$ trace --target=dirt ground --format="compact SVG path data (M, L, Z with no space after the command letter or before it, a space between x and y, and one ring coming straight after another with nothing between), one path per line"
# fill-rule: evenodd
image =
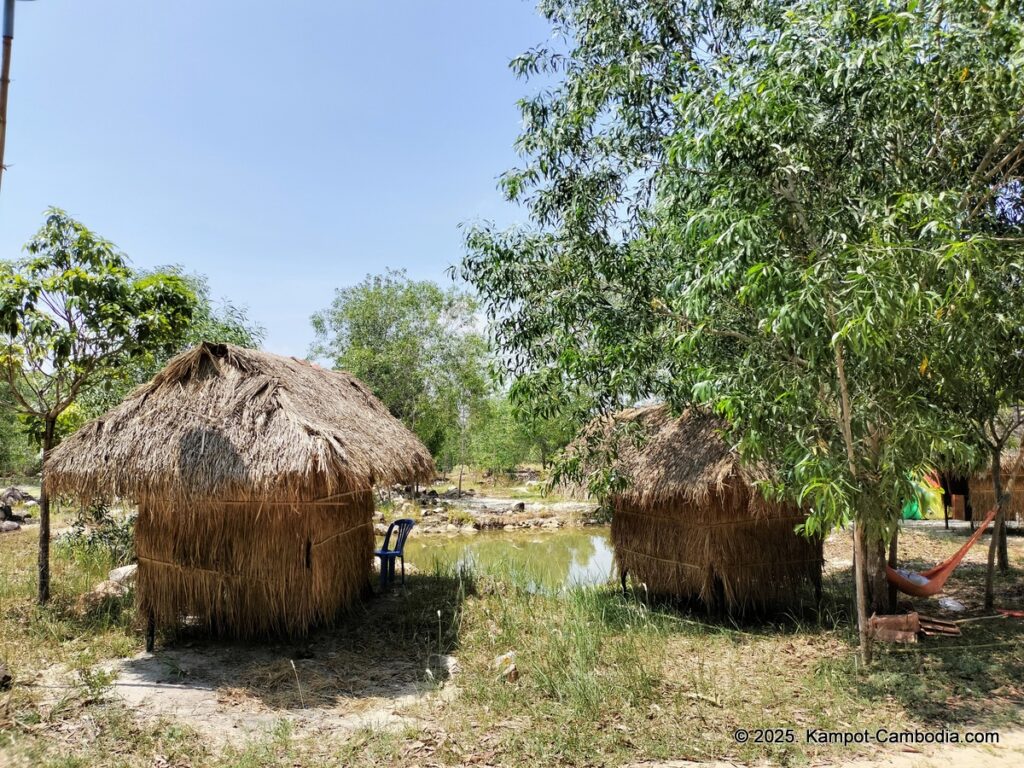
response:
M103 695L121 703L142 720L173 720L188 724L212 744L238 746L272 732L283 720L288 722L297 736L310 736L328 732L335 736L364 729L397 730L418 722L408 710L414 705L444 699L454 694L455 659L449 656L432 657L428 669L397 658L387 668L368 668L355 654L331 648L325 640L302 647L233 646L211 643L186 643L103 664L99 669L112 680ZM52 669L37 684L53 692L51 706L57 706L62 691L74 685L68 670Z

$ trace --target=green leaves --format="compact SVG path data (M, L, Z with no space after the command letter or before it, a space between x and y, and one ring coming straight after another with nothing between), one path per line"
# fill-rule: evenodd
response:
M113 246L58 209L50 209L40 231L27 244L28 259L16 264L3 264L0 292L0 350L4 375L22 412L35 419L55 418L69 407L89 383L115 374L126 364L153 351L176 348L195 311L195 295L181 279L168 275L154 275L138 280Z
M554 87L524 102L523 168L505 179L511 197L527 206L533 227L499 233L485 224L469 230L462 273L481 293L519 403L546 414L572 403L578 419L652 395L677 403L704 401L730 418L736 441L752 460L767 458L780 470L778 486L816 510L808 529L822 531L855 517L887 527L908 491L907 474L970 451L968 429L949 394L979 405L974 417L1016 397L1022 344L1021 279L1013 273L1024 240L1022 196L1024 167L1024 78L1021 68L1024 4L1014 1L982 6L971 0L900 2L885 0L664 4L614 0L560 0L541 7L569 42ZM548 51L535 51L517 67L520 74L540 72ZM970 383L969 368L985 370L980 388ZM843 415L841 385L849 390L850 413ZM837 349L845 358L845 371L837 371Z

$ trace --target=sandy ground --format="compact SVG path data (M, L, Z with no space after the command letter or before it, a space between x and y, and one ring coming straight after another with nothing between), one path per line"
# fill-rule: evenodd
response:
M288 659L267 649L208 646L160 650L110 664L109 669L117 675L110 692L143 718L166 717L185 720L210 739L219 743L237 743L268 734L281 720L288 720L298 734L350 732L364 728L383 729L399 728L415 721L404 710L428 697L445 695L454 689L449 674L454 671L454 658L438 657L432 671L416 669L399 661L381 673L368 672L355 654L316 648L312 658Z
M216 746L237 745L269 735L283 720L288 722L297 736L315 736L319 734L344 735L362 729L387 730L400 728L418 722L408 711L413 705L430 700L444 700L455 694L453 675L457 668L454 658L445 656L431 658L431 669L419 669L398 659L386 669L368 670L356 653L313 647L288 656L266 645L243 647L208 643L180 646L109 662L100 667L114 678L104 693L105 700L123 703L141 720L166 718L186 722ZM65 669L50 668L35 683L51 706L58 706L61 697L74 688L73 675ZM311 654L309 658L291 658Z

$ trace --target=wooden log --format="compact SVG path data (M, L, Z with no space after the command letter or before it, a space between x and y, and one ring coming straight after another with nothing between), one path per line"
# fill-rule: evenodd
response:
M907 614L887 615L872 615L869 621L869 633L875 639L885 642L912 643L917 641L917 634L921 630L917 612L912 612Z

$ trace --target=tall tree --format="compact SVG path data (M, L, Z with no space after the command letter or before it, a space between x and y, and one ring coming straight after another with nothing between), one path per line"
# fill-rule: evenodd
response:
M332 306L311 317L316 337L311 354L330 360L335 367L349 371L367 383L392 413L421 438L436 457L441 453L446 441L458 438L460 408L482 397L488 389L486 342L476 328L476 301L454 288L443 289L431 281L413 281L400 271L389 271L382 275L370 276L355 286L337 290Z
M554 71L561 84L522 104L527 127L519 144L529 164L504 178L510 197L528 204L536 228L502 233L483 227L470 231L464 273L487 303L521 397L559 401L568 389L594 393L604 408L651 393L674 402L706 401L727 417L746 456L771 458L781 471L774 492L790 494L813 511L804 529L811 535L854 520L859 620L863 655L870 656L866 627L868 554L875 599L884 600L884 541L895 526L909 473L967 448L962 434L932 396L927 360L958 351L933 345L962 319L955 310L969 303L976 328L993 307L974 275L1010 264L1022 243L999 211L1018 199L1024 147L1021 141L1021 3L849 1L640 3L627 0L567 0L541 6L568 38L569 53L534 51L515 65L523 72Z
M178 276L154 274L139 279L132 273L123 255L107 242L57 208L49 210L43 228L25 245L29 257L18 263L0 263L0 368L20 411L33 425L43 450L44 468L40 501L39 602L44 603L49 599L49 501L44 462L55 442L57 420L89 383L117 371L120 367L151 352L175 348L192 317L196 297Z

